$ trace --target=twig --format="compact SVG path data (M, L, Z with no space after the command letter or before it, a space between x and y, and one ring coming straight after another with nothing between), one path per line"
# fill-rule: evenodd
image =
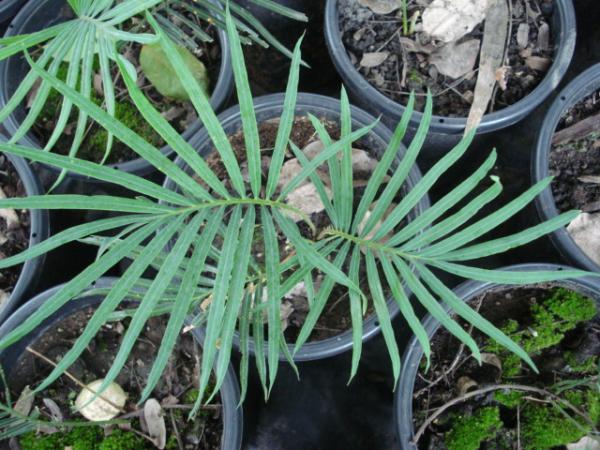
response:
M66 370L62 373L66 376L79 386L84 389L95 395L116 409L120 412L124 412L123 408L120 407L102 395L91 389L86 385ZM58 365L45 356L30 347L27 347L26 350L54 367Z
M184 450L184 446L181 437L173 414L172 411L169 411L169 414L171 421L172 426L174 431L178 446L180 450Z
M493 385L469 392L461 396L454 398L440 407L430 416L426 419L415 434L412 442L416 445L419 440L422 436L427 428L442 414L451 407L477 396L498 390L503 390L503 389L537 393L537 394L545 396L562 403L582 418L595 430L595 424L591 421L587 415L569 402L557 396L546 390L526 385L501 384L497 385Z

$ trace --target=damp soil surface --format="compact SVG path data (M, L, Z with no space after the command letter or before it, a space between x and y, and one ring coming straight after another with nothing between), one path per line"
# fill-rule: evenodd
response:
M553 145L549 160L550 174L554 176L552 183L552 189L557 207L561 211L577 209L590 213L600 212L600 131L594 131L583 136L576 135L573 139ZM600 114L600 92L595 92L567 110L558 125L556 131L560 132L568 129L593 116Z
M145 76L140 66L139 57L142 46L138 43L131 42L120 45L119 51L138 71L137 85L153 105L169 122L177 132L184 133L197 119L197 115L191 103L168 98L160 94ZM185 40L175 41L188 49L205 65L209 79L209 93L213 90L217 82L221 61L221 52L219 44L217 27L200 19L181 6L170 5L181 15L212 38L212 42L207 42L197 37L189 26L170 14L171 21L177 24L186 36ZM111 67L111 76L114 81L115 93L115 117L158 149L166 144L161 137L143 118L130 98L125 84L120 75L118 67L113 63ZM79 158L100 163L104 158L108 134L103 128L90 119L83 141L77 154ZM57 91L52 90L42 113L32 129L41 143L48 142L60 114L62 97ZM66 127L55 146L56 151L63 154L68 154L74 137L78 116L76 111L71 113ZM133 160L140 157L124 143L115 139L106 162L114 164ZM94 71L91 96L92 101L105 109L104 91L98 59L94 58L93 71ZM123 23L123 30L134 33L152 33L146 21L137 17ZM62 63L56 75L61 79L66 80L68 64ZM65 20L72 18L72 11L66 6L61 13ZM27 108L31 105L36 88L28 95ZM40 55L41 49L33 57Z
M29 246L30 224L30 213L26 210L18 210L6 209L4 214L0 215L0 259L6 258L24 251ZM0 196L4 197L22 197L27 196L22 182L13 166L5 155L0 155ZM0 270L0 308L3 302L7 300L21 273L22 265L17 265Z
M399 10L388 14L377 14L357 0L338 0L338 9L342 42L353 64L364 78L384 95L405 106L412 90L417 94L416 109L423 110L426 92L430 90L434 99L433 114L446 117L467 117L472 103L479 62L479 57L471 70L456 78L446 75L431 62L440 47L421 31L420 17L429 1L408 1L409 33L403 32L402 17ZM504 65L501 72L497 73L497 79L504 79L496 88L486 113L497 111L513 104L525 97L541 82L551 64L554 53L552 38L552 19L554 9L552 0L511 0L512 20L510 26L510 42L505 46ZM388 52L388 56L382 63L374 67L362 67L361 61L365 53ZM476 38L480 43L483 35L483 22L465 36L459 39L457 45ZM526 25L529 32L522 33ZM521 28L521 36L517 39Z
M333 337L351 329L350 301L347 289L336 284L330 294L326 305L309 338L310 341L318 341ZM300 283L284 297L281 308L282 325L285 330L286 339L293 342L297 337L309 311L307 296L304 283ZM259 123L260 146L263 153L262 160L262 178L266 180L280 120L276 119ZM319 139L308 117L296 117L289 139L300 149L304 149ZM303 236L314 241L331 223L325 211L310 214L310 219L316 227L315 233L305 222L298 220L297 224ZM244 137L242 131L230 136L230 140L242 169L242 174L246 175L247 171ZM207 158L209 165L221 180L227 180L225 168L216 152L212 152ZM292 246L278 229L281 261L292 255ZM356 208L364 191L364 186L361 182L361 173L355 170L354 208ZM331 121L320 118L332 139L339 140L340 132L338 125ZM259 239L253 250L254 257L259 263L264 260L264 249ZM369 292L365 267L360 267L360 288L365 292ZM313 283L317 291L324 276L320 273L313 273ZM327 172L326 165L317 170L327 186L327 178L323 173ZM284 161L284 166L294 159L289 148ZM372 300L370 301L365 318L373 314ZM356 142L353 147L360 150L364 148ZM347 271L349 261L347 259L344 264ZM364 181L368 179L368 173L364 173ZM371 163L375 164L376 160L372 158ZM334 258L336 254L331 254L330 259ZM387 293L387 285L383 291ZM365 148L364 152L370 150ZM225 181L227 187L229 182Z
M170 355L169 363L150 397L159 401L162 407L166 425L168 448L214 450L221 449L222 425L220 398L218 394L209 405L202 407L195 420L187 421L187 415L198 394L200 347L190 334L182 334ZM36 353L25 352L19 359L8 376L13 400L17 398L26 386L34 387L48 375L52 367L45 359L58 362L81 334L94 312L92 306L73 314L52 326L36 341L30 346ZM148 434L140 420L142 410L136 404L145 385L165 332L168 316L152 317L142 331L116 381L129 396L121 416L127 423L123 425L104 426L103 435L108 436L118 430L126 431L133 429L139 433ZM105 376L121 345L129 320L109 322L103 326L80 357L68 370L69 374L80 382L87 384ZM63 375L41 394L36 395L33 406L39 408L42 419L51 419L59 410L65 420L84 421L83 417L72 410L73 401L82 388L69 377ZM135 448L157 448L143 437ZM43 399L50 399L55 405L51 406ZM40 438L46 435L41 433Z
M462 326L474 339L481 351L483 363L479 365L465 346L443 328L439 329L431 340L432 357L430 369L425 371L425 359L421 361L413 392L413 422L419 449L453 450L474 449L565 449L564 445L542 446L535 436L539 436L539 430L532 432L533 427L540 424L531 418L533 409L540 405L544 408L559 397L548 397L544 392L551 392L575 405L588 416L600 422L596 408L600 407L600 395L596 395L592 385L598 374L598 358L600 354L600 317L594 300L557 286L543 284L511 289L504 287L489 291L471 301L470 306L478 311L487 319L526 349L539 370L539 375L518 358L466 323L460 322ZM469 440L476 434L482 432L475 422L460 422L466 418L477 416L482 411L494 411L501 426L482 431L490 439L481 441L481 447ZM567 322L562 317L574 317L575 310L589 318L562 331L547 327L548 322L558 327ZM567 429L570 425L562 422L560 413L548 408L549 416L556 422L541 423L545 429L562 426ZM521 391L517 389L493 389L500 385L515 385L529 387L531 391ZM583 419L559 401L579 422ZM584 400L589 390L594 401ZM573 304L571 295L576 295L578 300ZM559 309L565 316L554 315ZM456 423L466 423L462 430ZM568 387L561 391L560 383ZM576 434L577 428L569 430ZM467 432L460 436L460 430ZM546 442L552 442L554 435ZM584 383L589 379L590 385Z

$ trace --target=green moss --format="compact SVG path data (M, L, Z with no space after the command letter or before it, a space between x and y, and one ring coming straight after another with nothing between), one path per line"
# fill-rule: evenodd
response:
M581 362L578 361L572 352L565 352L564 355L565 360L569 366L571 371L575 373L585 374L589 374L596 373L598 370L599 359L598 356L592 356Z
M114 431L102 441L98 447L98 450L134 450L141 449L146 447L146 443L144 439L132 433L117 429Z
M478 450L482 442L494 438L497 433L503 426L498 407L486 407L481 409L474 414L469 416L460 416L454 420L453 427L445 436L445 443L449 450Z
M558 410L552 407L530 404L523 410L521 435L524 443L524 449L529 450L542 450L549 449L578 441L590 431L590 427L587 424L568 419Z
M128 102L115 102L115 118L122 122L126 126L135 132L148 142L155 146L159 147L163 145L163 141L156 131L145 121L135 106ZM103 128L95 125L87 135L78 151L78 157L91 161L100 162L104 155L108 138L108 132ZM58 118L62 104L63 96L57 91L52 89L49 94L41 114L38 120L44 123L54 121ZM67 75L68 65L62 63L57 73L57 77L64 81ZM90 100L98 106L102 105L103 99L97 95L96 91L91 91ZM71 123L77 121L77 108L73 108L69 120ZM58 147L60 149L64 148L64 152L69 151L70 138L65 144Z
M47 435L33 432L21 436L19 440L22 450L64 450L64 448L70 448L73 450L135 450L148 448L144 439L132 433L117 429L112 432L109 436L105 437L102 428L95 426L78 426L67 432L59 432Z
M518 322L514 320L509 320L501 327L502 331L525 350L531 356L537 356L544 350L560 343L564 337L564 333L575 328L578 324L592 319L597 313L595 304L592 300L578 293L562 288L553 289L549 297L537 304L531 306L532 323L527 329L522 330ZM503 375L506 379L518 376L521 371L521 360L494 341L490 341L486 346L486 351L497 354L502 361Z
M514 408L522 404L523 400L523 393L518 391L496 391L494 395L494 400L506 407L510 408Z
M28 433L20 437L19 440L22 450L62 450L66 447L70 447L74 450L98 450L98 444L102 439L103 434L101 428L94 426L78 426L67 432L59 432L47 435L39 435L34 432Z
M184 395L183 400L184 404L193 404L197 401L199 394L199 390L197 389L189 389Z

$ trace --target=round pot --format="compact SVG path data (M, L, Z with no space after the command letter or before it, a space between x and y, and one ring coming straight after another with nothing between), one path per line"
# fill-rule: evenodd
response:
M40 278L45 258L45 254L24 263L19 277L8 299L0 307L0 324L33 293ZM43 193L39 179L37 177L23 158L17 156L6 154L6 156L15 169L23 184L25 190L28 196L39 195ZM46 239L50 233L49 216L47 210L37 210L29 210L30 218L30 229L29 248L37 244ZM0 141L5 141L4 137L0 136Z
M294 356L294 361L301 361L321 359L337 355L352 348L352 335L350 329L338 335L321 341L307 342ZM320 118L324 118L339 122L340 101L332 98L313 94L299 93L297 97L296 114L301 116L310 113ZM256 117L259 123L271 119L280 117L283 109L284 99L284 94L274 94L261 97L254 100ZM392 136L392 132L383 124L379 123L361 141L365 147L375 152L378 156L382 154ZM219 115L219 121L228 135L234 134L242 129L239 106L235 106L225 111ZM205 157L213 150L213 144L204 129L195 136L192 142L196 150ZM375 122L374 117L358 108L352 106L351 110L353 130ZM380 327L376 316L372 315L363 322L363 343L379 333ZM421 173L416 165L411 168L404 189L409 190L421 179ZM424 196L409 215L411 219L419 215L429 207L429 196ZM395 317L400 310L395 300L391 299L387 302L391 317ZM167 178L163 186L172 190L176 189L175 184ZM397 163L405 153L406 149L403 145L398 149ZM179 157L175 162L185 170L190 169ZM249 345L250 351L254 354L254 342L250 340ZM239 340L236 334L234 345L239 348ZM281 361L285 360L284 354L280 356Z
M556 0L552 26L553 38L556 48L553 63L542 82L528 95L512 105L497 111L484 115L478 128L478 133L489 133L509 126L523 119L545 100L558 85L567 70L574 52L576 37L576 28L574 7L571 0ZM403 105L390 99L380 92L365 79L353 65L342 42L339 25L338 0L327 0L325 16L325 36L330 55L339 73L358 104L374 114L382 114L385 120L397 124L406 108ZM433 115L429 134L461 136L466 125L466 118L452 118ZM422 113L416 111L411 118L411 127L416 129L422 118ZM442 136L433 141L443 141Z
M401 376L396 390L394 404L395 419L401 450L416 450L416 446L412 442L414 434L412 404L414 384L419 369L419 365L423 356L423 350L415 336L411 337L403 356ZM556 281L551 284L573 290L594 299L600 309L600 281L595 277L586 277L577 279ZM453 292L465 302L470 302L491 289L502 287L500 284L471 281L467 281L456 288ZM523 271L540 270L550 270L557 271L569 269L569 267L551 264L521 264L507 267L501 270ZM422 323L430 339L435 335L441 324L431 316L427 315ZM449 308L444 306L446 312L450 312Z
M70 315L90 306L98 305L104 298L100 295L90 294L81 296L67 303L55 313L50 316L34 330L18 342L0 351L0 365L10 379L10 371L20 356L25 352L27 347L33 344L42 337L45 332L55 324ZM241 446L243 426L243 414L242 409L238 407L240 397L237 379L231 365L227 371L220 393L222 404L223 430L221 445L221 450L239 450ZM39 294L21 307L0 326L0 339L4 338L7 334L25 321L47 300L65 285L60 285ZM115 284L116 278L104 277L94 283L93 288L105 288ZM198 340L198 335L194 332L194 337Z
M12 20L15 15L18 11L21 6L25 3L25 0L3 0L0 4L0 24L5 24Z
M5 37L35 32L62 21L60 14L64 7L68 8L66 0L31 0L21 10L10 24ZM223 30L218 30L218 39L221 51L221 62L218 78L211 96L211 106L216 110L223 108L229 98L233 88L233 75L228 40L226 34ZM0 108L5 106L17 88L19 84L29 70L29 66L25 58L20 55L14 55L0 62ZM140 157L133 160L117 164L109 164L110 167L143 177L155 171L153 166ZM10 135L16 131L26 115L25 107L20 106L2 123ZM39 148L44 147L30 130L19 143L30 147ZM202 128L201 121L197 121L181 134L187 141ZM85 176L74 173L67 173L67 179L82 181L89 180ZM55 167L44 164L39 164L55 176L61 171ZM174 152L168 145L159 150L165 155L170 157Z
M600 64L596 64L571 81L555 100L546 115L539 133L531 168L532 174L532 181L536 182L549 176L549 159L552 148L551 141L558 123L566 111L587 96L600 88ZM553 232L550 236L551 241L564 258L574 265L585 268L591 271L600 272L600 266L587 256L575 242L564 227ZM535 200L535 204L539 217L543 221L556 217L560 212L557 208L551 187L547 187Z

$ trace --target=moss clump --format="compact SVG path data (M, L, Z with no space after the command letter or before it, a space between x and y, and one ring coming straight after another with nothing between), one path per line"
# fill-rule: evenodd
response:
M469 416L461 416L454 420L453 428L445 435L445 443L449 450L478 450L482 442L494 438L499 430L503 427L498 407L486 407L481 409L474 414Z
M164 144L160 136L143 118L135 106L129 102L115 102L115 118L153 145L159 147ZM78 151L77 157L91 161L100 162L104 156L108 138L108 132L102 127L95 125L85 137ZM38 120L45 124L56 121L60 113L63 97L58 91L51 89L43 109ZM59 80L66 81L68 67L67 63L62 63L56 75ZM93 90L89 99L98 106L102 106L104 100ZM61 141L61 145L57 145L57 151L67 152L70 148L71 138L65 141ZM69 123L76 123L78 115L78 109L73 107L69 119Z
M22 450L63 450L67 448L74 450L135 450L148 448L144 439L132 433L117 429L108 436L104 438L104 432L99 426L78 426L67 432L59 432L47 435L39 435L34 432L27 433L19 438L19 442Z
M103 432L98 426L78 426L67 432L59 432L47 435L39 435L34 432L28 433L20 437L19 440L22 450L62 450L66 447L70 447L73 450L98 450L98 443L102 440Z
M548 407L539 405L528 405L523 412L523 418L521 434L524 444L524 449L529 450L543 450L565 445L571 443L576 442L588 434L590 430L590 426L583 422L579 422L578 419L569 420L558 410L552 407Z
M575 373L585 374L589 374L596 373L598 370L599 359L598 356L592 356L588 358L581 362L578 361L572 352L565 352L564 354L565 360L569 366L570 370Z
M115 430L100 443L97 450L134 450L146 448L146 443L144 439L132 433L121 430Z
M578 293L562 288L556 288L542 303L531 305L532 324L525 330L521 330L518 322L510 319L501 329L505 334L518 344L531 356L539 355L541 351L559 344L564 337L566 332L575 328L578 324L592 319L597 313L595 304L592 300ZM496 342L489 342L485 350L496 354L502 359L503 376L507 378L517 377L521 372L521 360Z
M516 407L522 404L523 400L523 393L518 391L496 391L494 395L494 400L506 407L511 409Z

